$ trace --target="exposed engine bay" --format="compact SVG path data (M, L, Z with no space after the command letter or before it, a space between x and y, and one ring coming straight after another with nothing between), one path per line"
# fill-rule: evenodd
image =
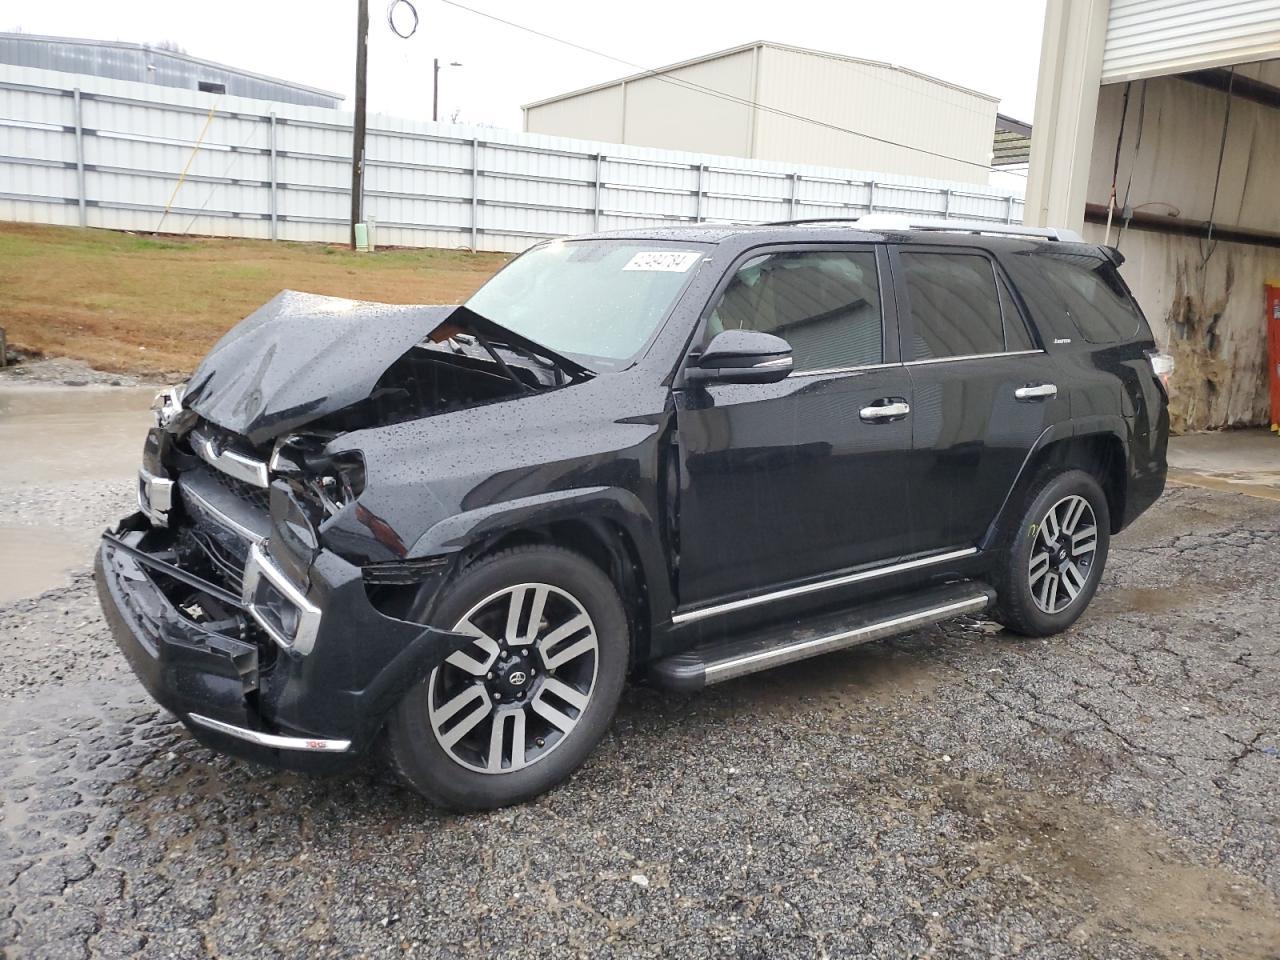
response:
M311 430L334 433L399 422L590 379L592 371L461 306L405 306L355 301L284 291L228 332L209 353L175 401L185 410L259 447L305 424ZM194 423L193 415L173 418L169 431L181 434Z

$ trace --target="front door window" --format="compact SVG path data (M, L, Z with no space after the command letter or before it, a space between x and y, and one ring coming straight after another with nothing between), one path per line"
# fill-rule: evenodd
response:
M788 341L793 349L794 371L801 372L874 365L883 361L883 334L882 313L875 254L871 251L827 252L783 252L764 255L748 261L736 273L710 317L710 336L726 329L752 329L774 334Z

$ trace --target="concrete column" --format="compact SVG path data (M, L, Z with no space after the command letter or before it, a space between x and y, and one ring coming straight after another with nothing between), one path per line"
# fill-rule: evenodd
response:
M1081 230L1083 222L1110 0L1047 0L1026 198L1025 224L1035 226L1056 226Z

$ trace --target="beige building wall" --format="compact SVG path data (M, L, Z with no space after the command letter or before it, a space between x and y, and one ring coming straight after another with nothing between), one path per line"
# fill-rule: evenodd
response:
M750 157L752 110L748 105L733 100L750 101L754 98L756 49L748 50L676 69L664 74L627 82L625 86L625 128L622 142L633 145ZM724 93L723 98L681 85L681 81Z
M585 92L575 97L551 102L525 110L524 130L530 133L598 140L617 143L624 142L623 124L625 85L619 84Z
M997 99L904 69L779 45L757 44L662 70L662 74L632 78L525 107L525 128L528 132L621 142L633 145L914 176L987 185L989 177ZM688 85L715 90L720 96ZM753 102L772 109L754 109ZM797 117L820 120L824 126Z
M525 130L529 132L659 148L750 157L752 110L744 102L754 99L757 52L754 48L669 70L660 75L629 79L525 108ZM696 87L708 88L722 96L704 92Z
M764 46L760 72L760 102L789 113L821 119L835 127L858 131L865 137L767 112L759 112L754 156L762 159L794 161L984 184L988 182L997 100L904 70L774 46Z

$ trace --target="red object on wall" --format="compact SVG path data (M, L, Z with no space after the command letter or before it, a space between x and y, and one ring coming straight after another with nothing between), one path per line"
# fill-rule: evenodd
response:
M1271 429L1280 433L1280 285L1268 284L1266 288L1266 300L1268 341Z

